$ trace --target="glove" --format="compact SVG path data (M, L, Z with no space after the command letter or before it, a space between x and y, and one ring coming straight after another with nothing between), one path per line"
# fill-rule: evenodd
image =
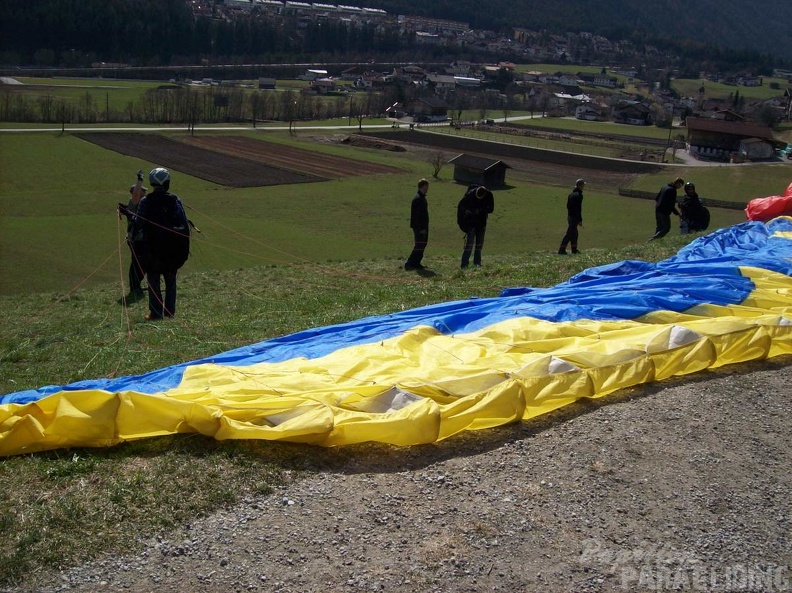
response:
M143 174L142 170L138 170L137 175L137 179L141 181L143 180Z
M118 208L119 215L130 215L127 205L126 205L122 203L118 203Z

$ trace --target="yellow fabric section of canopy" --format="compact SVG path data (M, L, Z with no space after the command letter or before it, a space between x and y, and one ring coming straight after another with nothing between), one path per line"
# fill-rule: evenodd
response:
M405 446L442 440L465 430L484 429L541 415L583 398L601 397L620 389L734 363L792 353L792 285L788 277L765 270L742 269L756 283L756 289L742 304L726 307L703 305L681 314L662 310L632 321L555 323L529 318L512 319L469 334L444 335L429 327L416 327L394 339L341 349L319 359L299 359L241 367L204 364L187 367L179 387L153 395L132 392L62 391L32 403L0 406L0 456L71 446L106 446L129 440L178 433L199 433L219 439L268 439L333 446L373 441Z

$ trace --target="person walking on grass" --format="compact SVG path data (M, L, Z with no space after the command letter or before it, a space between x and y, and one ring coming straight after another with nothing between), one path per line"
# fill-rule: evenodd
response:
M404 265L404 269L408 271L424 269L422 261L428 241L429 220L428 205L426 197L428 191L429 183L426 179L421 179L418 183L417 191L411 202L411 206L410 227L412 228L414 236L414 247L412 251Z
M578 228L583 226L582 210L583 194L583 189L586 183L583 179L577 179L574 187L567 199L567 219L568 225L566 233L561 241L558 252L559 255L567 255L566 246L571 244L571 252L574 254L579 254L578 244L579 232Z
M481 257L488 217L494 210L494 196L486 187L475 184L469 186L466 192L458 204L457 213L457 222L459 227L465 235L461 260L461 269L466 269L469 264L471 253L473 253L473 267L480 267L482 262Z
M180 199L176 195L169 193L170 173L166 168L155 168L149 174L149 182L153 189L139 204L136 221L143 228L143 241L146 253L146 274L149 296L149 310L145 320L155 320L174 316L176 311L177 283L177 273L189 256L189 244L190 226ZM164 301L161 289L161 279L164 279L165 287Z
M671 213L679 217L679 213L676 207L677 203L677 192L684 184L684 180L679 177L673 181L665 185L658 193L655 200L655 207L656 229L655 233L648 241L656 240L665 236L671 229Z

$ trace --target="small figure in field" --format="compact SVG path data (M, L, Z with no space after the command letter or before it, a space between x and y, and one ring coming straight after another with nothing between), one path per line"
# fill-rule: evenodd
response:
M681 188L684 184L684 180L678 177L673 181L663 186L656 196L655 201L656 233L648 240L651 241L664 237L671 229L671 214L679 216L679 213L676 207L677 201L677 190Z
M474 184L469 186L463 197L458 204L457 213L457 224L464 234L463 249L461 259L461 269L467 269L472 251L473 254L473 263L474 267L480 267L482 263L481 254L483 247L487 224L488 215L494 211L494 198L492 192L483 186Z
M119 217L125 216L127 220L127 230L126 241L131 251L131 259L128 274L129 292L126 296L121 298L119 302L125 306L144 299L144 292L142 286L142 282L145 276L145 267L143 259L145 252L142 241L142 229L133 223L140 202L147 192L147 188L143 186L143 173L139 169L135 184L129 188L130 196L127 204L119 203L118 208Z
M409 271L424 269L422 261L428 241L429 219L427 195L429 183L426 179L421 179L418 183L417 191L411 202L411 208L410 227L412 228L414 236L414 247L412 251L404 265L404 269Z
M558 251L558 255L567 255L566 246L571 244L571 252L574 254L580 254L578 247L579 227L583 227L582 209L583 195L583 190L586 183L583 179L577 179L574 188L568 196L567 203L567 218L568 226L565 234L561 241Z
M146 273L149 295L149 312L146 316L147 321L175 316L176 308L177 284L176 279L178 270L186 261L189 255L190 225L179 197L169 192L170 174L168 170L163 168L155 168L149 174L149 183L154 190L141 200L135 221L143 229L143 242L146 254ZM165 294L164 301L161 290L161 278L165 281Z

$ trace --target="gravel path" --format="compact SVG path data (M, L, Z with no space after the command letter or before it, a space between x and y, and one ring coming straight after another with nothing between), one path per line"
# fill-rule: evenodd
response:
M204 592L247 591L307 592L662 591L792 591L792 548L790 544L792 485L790 426L792 356L702 373L637 389L599 401L587 401L527 423L465 435L435 445L402 449L365 445L343 471L300 476L271 496L253 499L194 522L178 532L143 541L139 555L109 558L54 574L46 574L16 591L181 591Z

